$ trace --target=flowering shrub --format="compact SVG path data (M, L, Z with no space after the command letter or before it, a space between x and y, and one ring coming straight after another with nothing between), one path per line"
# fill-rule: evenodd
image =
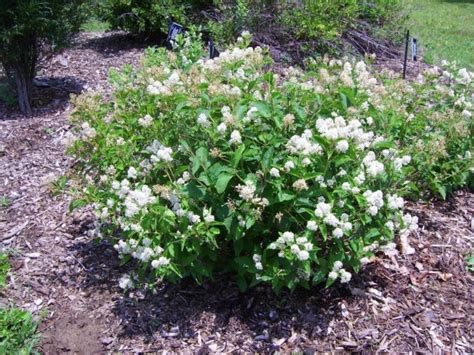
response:
M410 194L417 196L421 195L436 194L444 198L458 188L467 185L472 186L474 161L471 155L474 135L474 124L472 118L474 87L474 74L464 69L457 70L453 63L443 62L442 68L433 67L420 74L415 81L403 81L391 71L385 72L375 78L363 74L366 85L372 86L368 93L367 100L358 107L354 103L353 92L344 93L351 104L349 112L365 112L366 118L372 129L394 143L400 151L412 158L411 167L406 169L407 176L405 182L405 186ZM308 65L318 72L321 78L329 82L325 89L334 92L341 91L340 82L330 79L338 75L346 87L356 89L360 85L353 81L350 71L340 71L341 66L350 67L340 61L327 59L320 62L312 62ZM356 72L365 66L362 62L355 66ZM381 152L386 156L390 155L390 148ZM400 160L395 159L396 165L400 164ZM357 92L359 99L364 96Z
M104 100L99 93L88 93L76 99L72 120L77 128L67 138L71 151L78 159L78 170L88 186L84 188L85 200L94 203L98 215L104 223L98 232L114 240L116 250L124 261L135 260L137 273L123 276L119 284L126 290L143 280L151 286L156 279L176 280L189 275L200 281L222 272L233 272L242 290L260 282L270 283L275 289L324 282L329 286L335 281L346 282L378 249L394 249L393 237L399 233L403 252L413 252L407 241L409 233L417 229L417 219L403 212L404 201L401 196L411 188L407 178L413 171L413 159L403 151L411 145L409 136L401 138L392 135L403 130L395 123L403 119L405 112L392 96L400 93L395 82L387 86L372 76L364 63L329 61L312 65L316 69L306 73L291 67L278 75L267 66L271 63L262 48L246 48L250 39L247 35L239 39L239 46L229 49L213 60L204 60L200 41L180 38L180 51L168 52L163 49L148 49L139 70L127 69L110 74L115 89L110 100ZM411 100L422 100L414 91ZM406 124L421 124L413 119Z

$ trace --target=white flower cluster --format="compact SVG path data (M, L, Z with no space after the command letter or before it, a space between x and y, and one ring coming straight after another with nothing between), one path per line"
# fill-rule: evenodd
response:
M400 171L402 167L408 165L411 161L411 157L407 155L404 156L400 158L395 158L394 163L394 167L396 171Z
M463 84L468 85L471 81L474 76L474 73L470 73L466 68L463 68L458 71L458 81Z
M288 142L287 141L286 147L291 154L297 154L305 156L316 154L322 154L322 147L318 144L311 141L312 134L311 130L307 129L301 136L296 135L292 136Z
M372 77L367 69L365 62L361 61L359 61L355 66L355 71L357 78L358 86L362 88L370 88L374 87L377 83L376 79Z
M146 148L147 151L152 154L150 158L150 160L154 163L163 162L161 161L167 162L171 162L173 159L171 155L173 152L171 148L163 146L159 141L155 140L154 140L151 145Z
M387 204L389 209L393 209L394 210L398 209L402 209L404 205L404 199L394 194L392 195L388 195L387 198Z
M365 165L367 173L371 176L375 177L376 176L384 172L384 164L376 160L376 156L374 152L373 151L369 151L363 160L363 164Z
M202 113L198 115L197 122L200 125L206 128L210 127L211 124L206 114Z
M240 132L236 130L232 131L229 142L230 144L234 144L237 145L242 143L242 140Z
M244 183L246 184L244 185L237 185L236 188L237 192L239 192L239 196L244 200L249 202L253 200L255 196L256 188L253 182L248 181Z
M126 241L121 240L116 244L114 245L114 249L121 255L130 255L134 258L139 260L143 262L149 262L151 259L151 266L156 269L157 268L168 265L171 261L169 259L162 255L164 249L159 246L152 247L152 243L151 239L145 238L140 242L133 238Z
M418 217L408 214L404 214L402 218L403 222L403 227L400 231L400 241L402 254L406 255L413 254L415 251L413 247L411 247L408 241L408 238L410 234L418 229Z
M151 191L149 187L144 184L140 189L130 190L127 195L124 202L125 208L125 217L132 217L138 213L146 210L146 206L155 202L156 198L153 196Z
M253 256L253 260L255 264L255 268L258 270L263 270L263 266L261 261L262 259L261 255L255 254Z
M324 223L334 228L332 234L336 239L343 238L344 232L348 232L352 230L352 223L348 222L349 216L345 213L340 216L340 219L335 216L332 212L332 206L324 201L319 201L314 212L316 217L322 218Z
M81 126L82 131L81 132L80 138L83 140L86 140L95 138L97 134L95 129L91 127L89 123L87 122L83 122Z
M341 261L335 261L332 270L329 274L328 277L333 280L336 280L339 276L340 278L340 282L342 283L346 283L350 281L352 276L352 275L343 268L342 269L343 265Z
M297 259L301 261L305 261L309 259L309 253L313 248L313 244L308 241L306 237L295 237L294 233L290 232L284 232L277 240L269 245L268 248L274 250L280 250L279 255L281 258L285 257L285 249L288 249L291 254L295 255Z
M152 95L156 95L169 96L175 92L181 89L183 84L180 79L179 73L175 69L168 78L162 82L157 80L151 80L147 88L148 93Z
M143 118L139 118L138 122L139 124L140 125L144 127L150 127L153 122L153 117L147 114Z
M368 209L368 213L373 216L378 215L376 214L380 211L378 210L383 207L384 203L383 196L383 192L379 190L374 192L370 190L366 190L363 195L367 202L369 206Z
M342 140L353 139L358 149L362 150L369 147L374 142L374 133L370 131L369 132L365 132L360 121L356 119L352 119L347 123L344 117L338 116L334 113L335 118L319 118L316 122L316 128L321 135L326 138L333 141ZM339 141L336 146L337 151L345 152L349 147L349 142L345 141Z

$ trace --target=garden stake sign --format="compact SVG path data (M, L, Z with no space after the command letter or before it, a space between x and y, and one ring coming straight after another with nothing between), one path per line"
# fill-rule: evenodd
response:
M181 25L172 21L170 21L167 38L166 40L166 44L169 49L172 49L172 46L178 34L184 32L184 27Z
M412 60L416 62L417 60L417 40L416 38L412 38Z
M217 57L219 57L220 53L219 52L215 46L213 41L211 37L209 41L208 40L208 45L209 59L213 59Z

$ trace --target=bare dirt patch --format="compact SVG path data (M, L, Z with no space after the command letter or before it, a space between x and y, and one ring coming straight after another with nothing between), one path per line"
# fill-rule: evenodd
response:
M37 315L45 314L41 327L43 338L40 349L45 353L97 353L110 351L137 352L165 350L207 352L335 351L380 351L467 352L474 351L473 305L474 275L465 268L464 257L473 252L474 234L471 226L474 213L474 194L460 191L451 201L410 204L409 209L420 218L421 230L411 239L417 253L407 257L381 255L347 285L337 285L329 289L315 288L276 295L267 287L257 287L244 294L239 293L237 286L224 275L200 286L187 279L178 285L160 284L155 294L136 292L125 294L117 288L117 281L128 267L120 265L115 251L107 241L95 241L87 234L94 224L94 217L86 210L68 214L68 194L55 194L51 183L66 174L71 162L65 155L61 139L69 127L67 122L69 86L56 85L58 78L73 77L75 83L81 83L79 90L89 87L106 89L106 73L110 67L119 67L126 63L137 64L142 48L124 40L123 34L108 34L96 38L82 34L74 48L66 50L40 77L52 85L37 92L38 97L51 90L63 93L35 111L34 117L22 120L14 113L0 121L0 142L4 149L0 156L0 195L8 198L9 206L0 210L0 244L13 253L13 272L7 297Z

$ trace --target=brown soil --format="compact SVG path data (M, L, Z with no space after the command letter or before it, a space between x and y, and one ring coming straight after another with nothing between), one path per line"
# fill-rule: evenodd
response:
M3 296L39 316L43 315L41 330L43 337L39 350L48 354L71 352L85 354L115 351L128 352L158 351L223 352L319 351L377 351L474 352L474 274L466 270L464 257L473 252L474 236L472 227L474 212L474 194L461 191L449 202L417 203L409 206L410 211L420 217L421 230L411 239L417 253L409 257L381 255L347 285L337 285L327 290L318 288L274 295L268 287L257 287L241 295L236 285L224 276L200 286L187 279L177 285L163 284L156 294L121 293L116 282L127 269L118 262L117 254L106 241L94 242L87 234L95 220L87 210L68 214L69 196L57 192L51 183L66 173L71 161L64 154L61 138L68 129L68 95L72 90L61 78L69 77L71 81L85 86L106 88L105 74L110 67L119 67L126 63L136 64L142 51L120 34L110 34L97 38L83 34L74 48L68 49L58 58L41 74L50 87L37 90L37 98L46 103L31 118L25 119L0 106L0 143L5 149L0 154L0 196L7 196L10 202L8 208L0 208L0 248L11 250L13 267L7 293Z

